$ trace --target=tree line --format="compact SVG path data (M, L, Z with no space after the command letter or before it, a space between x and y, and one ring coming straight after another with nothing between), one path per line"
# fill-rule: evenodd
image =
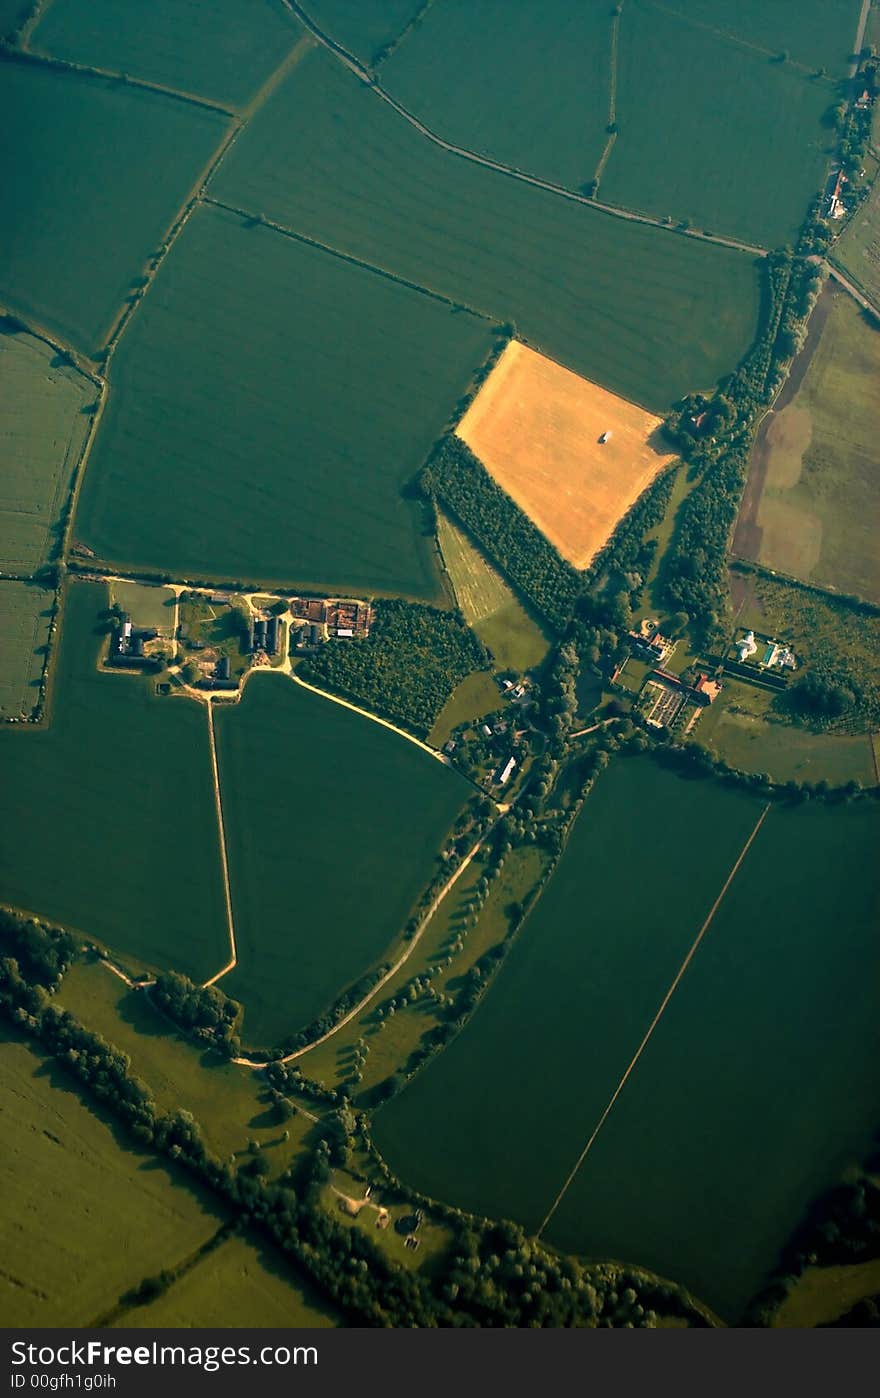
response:
M509 496L492 478L478 459L460 438L450 433L440 443L422 472L420 483L426 494L441 501L463 524L487 554L557 632L564 630L583 587L583 575L563 559L554 547Z

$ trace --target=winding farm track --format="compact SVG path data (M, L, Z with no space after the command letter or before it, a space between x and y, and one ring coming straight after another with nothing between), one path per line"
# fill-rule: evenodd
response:
M536 1233L536 1237L540 1237L553 1217L610 1114L696 953L735 877L743 863L771 808L769 802L764 808L740 853L687 954L681 964L642 1040L619 1081L593 1131L555 1198Z
M324 1034L310 1043L286 1055L278 1061L285 1063L293 1061L324 1044L361 1013L379 993L388 982L409 960L440 906L455 884L480 850L496 826L496 820L480 838L464 858L449 879L441 888L425 913L415 933L386 974L353 1008ZM232 1059L235 1064L255 1069L266 1068L266 1062L253 1060L243 1056Z
M655 217L608 204L555 183L524 172L514 167L448 141L436 133L394 98L356 58L322 29L295 0L281 1L314 37L362 82L427 140L452 155L544 191L608 215L716 245L763 257L769 252L766 248L698 230L677 228Z

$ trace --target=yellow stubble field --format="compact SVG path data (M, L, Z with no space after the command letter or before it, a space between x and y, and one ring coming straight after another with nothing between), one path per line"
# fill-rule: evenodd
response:
M677 458L660 436L661 419L578 375L515 340L510 342L455 430L487 470L570 563L584 569L607 542L618 522L659 473Z

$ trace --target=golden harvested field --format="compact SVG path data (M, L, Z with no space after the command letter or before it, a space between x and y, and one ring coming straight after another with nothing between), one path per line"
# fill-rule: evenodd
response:
M489 472L571 564L584 569L610 537L618 522L663 468L676 458L658 434L662 420L515 341L510 342L456 430ZM605 433L611 434L604 444L598 440Z

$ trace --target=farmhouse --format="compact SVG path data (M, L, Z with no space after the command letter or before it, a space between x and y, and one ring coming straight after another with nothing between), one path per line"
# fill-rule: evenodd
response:
M154 663L152 657L145 653L145 643L154 640L158 637L158 631L154 628L134 628L130 616L124 613L112 637L106 662L119 667L142 668L149 664Z
M666 664L676 648L676 643L664 637L660 632L655 621L643 619L639 631L630 630L627 634L632 653L638 658L651 664L662 666Z

